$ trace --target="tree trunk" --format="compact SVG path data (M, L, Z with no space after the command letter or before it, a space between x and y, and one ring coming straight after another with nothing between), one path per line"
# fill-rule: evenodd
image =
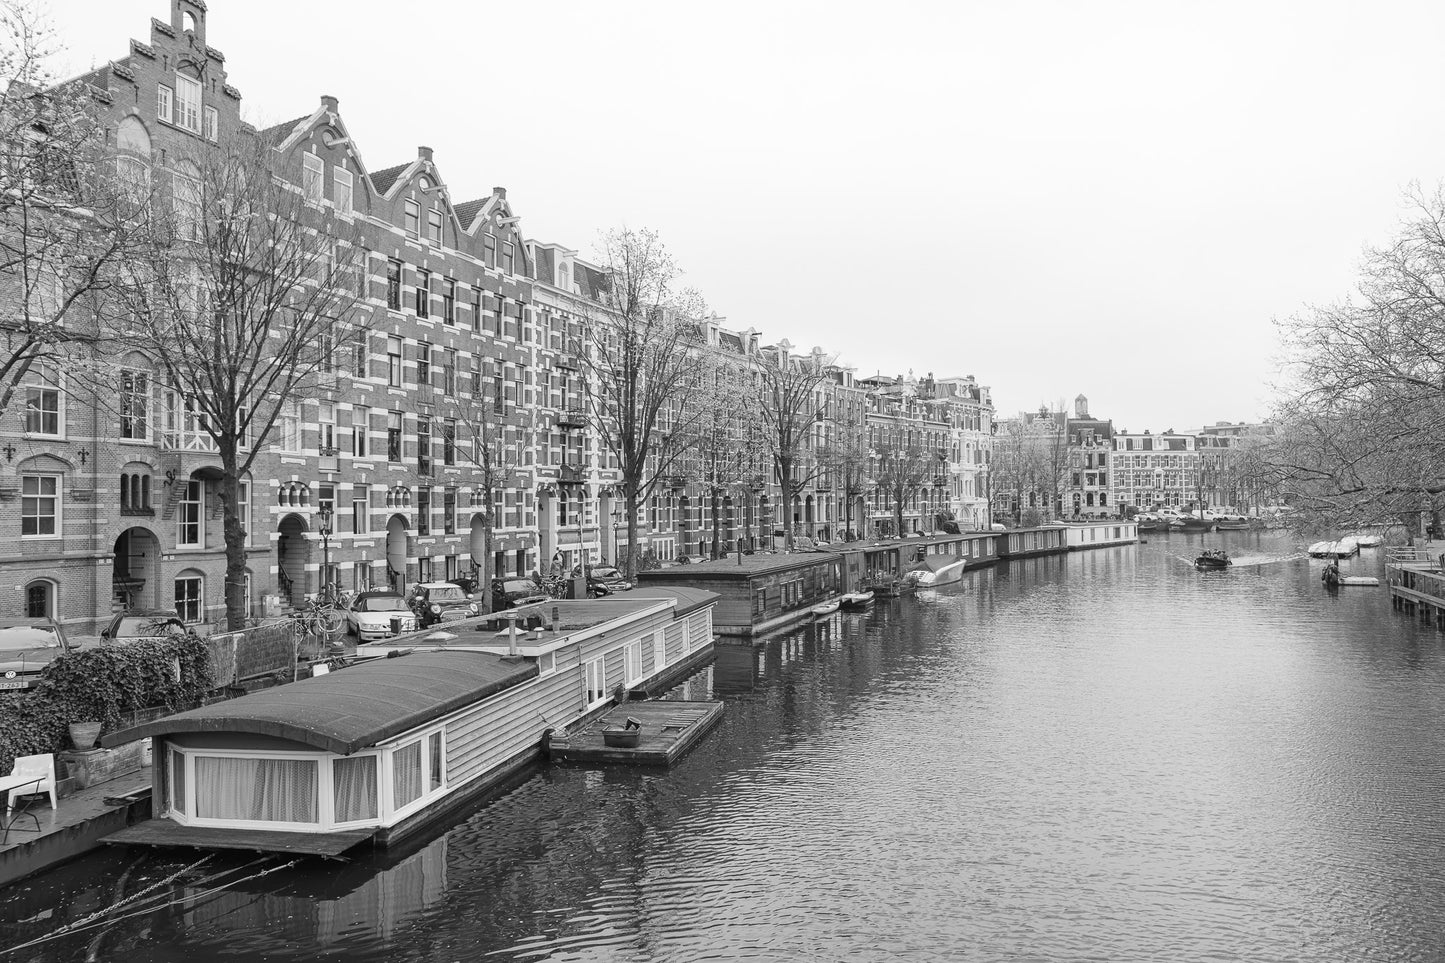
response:
M478 579L477 591L481 593L480 609L484 614L492 611L491 571L493 552L493 523L491 507L493 503L488 499L488 509L483 516L483 554L481 560L477 563Z
M226 558L224 593L227 628L229 632L244 629L247 615L245 608L246 550L247 532L238 514L239 479L234 452L228 455L223 451L220 494L223 510L223 534Z
M710 492L710 505L712 520L711 557L715 560L721 556L721 537L719 519L719 489L714 485Z
M895 534L901 537L904 533L903 528L903 492L901 487L894 489L894 510Z
M629 581L635 581L637 574L637 515L638 501L636 487L627 483L624 487L624 499L627 515L627 541L624 570Z

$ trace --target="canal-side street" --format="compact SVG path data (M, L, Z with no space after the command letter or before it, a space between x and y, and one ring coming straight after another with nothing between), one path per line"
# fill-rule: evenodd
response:
M1445 899L1445 724L1445 636L1392 612L1384 588L1326 594L1313 563L1280 536L1246 533L1152 537L1148 544L1023 561L967 574L964 584L840 616L756 646L728 646L678 696L726 700L724 722L671 771L537 767L513 790L447 829L398 852L294 870L14 954L13 959L260 960L879 960L1432 960L1445 951L1438 908ZM17 886L0 921L0 948L37 938L166 876L190 859L105 851ZM1199 573L1186 561L1199 546L1226 547L1240 562L1226 573ZM1361 572L1379 568L1377 554L1353 562Z

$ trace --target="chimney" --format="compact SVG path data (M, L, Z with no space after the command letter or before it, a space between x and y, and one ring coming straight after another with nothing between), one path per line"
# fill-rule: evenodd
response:
M425 146L418 146L418 157L422 160L430 162L433 157L433 153L432 148Z
M493 188L493 194L502 199L506 199L507 195L507 188L498 186Z
M329 95L322 95L320 99L323 106L328 110L332 112L337 112L339 102L336 97Z

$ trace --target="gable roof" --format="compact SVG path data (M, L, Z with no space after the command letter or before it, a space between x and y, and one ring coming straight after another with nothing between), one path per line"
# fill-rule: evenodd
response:
M286 122L268 127L259 131L259 136L267 143L275 144L284 140L306 122L312 119L314 113L309 113Z

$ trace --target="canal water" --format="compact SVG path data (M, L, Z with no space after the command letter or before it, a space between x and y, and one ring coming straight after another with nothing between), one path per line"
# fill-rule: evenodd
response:
M1280 536L1234 533L1151 537L1148 544L1020 562L970 574L964 583L805 628L759 646L729 646L678 695L726 700L726 721L671 771L538 767L469 817L399 852L282 870L219 892L195 885L160 888L182 903L0 956L0 960L537 961L811 960L1426 961L1445 954L1445 636L1391 611L1385 589L1323 590L1319 568ZM82 859L0 895L0 949L38 938L163 879L193 859L110 851ZM1223 573L1197 573L1187 559L1202 545L1227 548L1244 562ZM202 872L240 866L249 856L213 861ZM1380 559L1368 554L1354 568L1377 572Z

